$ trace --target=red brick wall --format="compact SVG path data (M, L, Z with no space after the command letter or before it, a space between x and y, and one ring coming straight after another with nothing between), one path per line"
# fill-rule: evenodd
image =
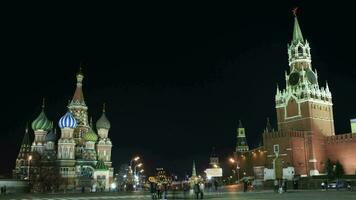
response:
M350 135L352 134L346 134L342 135L333 136L337 139L335 141L331 141L327 142L326 148L326 152L329 159L335 162L338 161L343 165L346 174L356 174L356 134ZM348 139L344 139L347 135L348 135ZM343 138L342 140L341 138L342 136Z

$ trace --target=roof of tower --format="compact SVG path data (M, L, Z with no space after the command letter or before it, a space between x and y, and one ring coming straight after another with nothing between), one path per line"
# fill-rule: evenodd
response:
M196 171L195 162L193 159L192 173L192 177L196 177L197 176Z
M36 119L32 122L31 126L34 131L38 130L42 130L47 131L51 129L52 127L52 123L46 116L44 111L45 105L44 100L43 98L42 110L41 112Z
M268 132L271 132L272 130L272 126L271 126L269 118L267 118L265 130Z
M293 43L304 42L303 36L299 25L297 17L296 12L297 9L294 9L293 12L295 17L294 18L294 24L293 35L293 39L292 41Z
M96 123L96 128L99 129L110 129L111 125L109 120L107 118L105 114L105 104L103 104L103 109L102 114L98 121Z
M78 73L76 75L77 82L76 85L76 89L74 93L73 98L71 103L80 104L86 105L85 104L84 97L82 89L82 82L84 78L84 76L82 70L82 66L80 66Z
M241 120L239 120L238 128L243 128L243 126Z
M26 125L25 133L22 141L22 145L26 145L30 146L31 145L29 136L28 131L28 122Z

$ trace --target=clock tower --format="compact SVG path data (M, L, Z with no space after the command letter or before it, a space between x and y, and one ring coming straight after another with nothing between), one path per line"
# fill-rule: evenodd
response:
M288 51L289 73L285 73L286 88L281 90L277 87L275 98L278 126L279 131L289 131L293 130L300 131L309 131L312 133L319 133L325 136L330 136L335 135L334 130L334 126L332 105L332 95L326 82L325 87L320 87L318 81L318 75L316 70L312 68L311 59L311 53L308 41L304 39L300 28L296 14L295 13L294 22L293 37L291 42L288 46Z

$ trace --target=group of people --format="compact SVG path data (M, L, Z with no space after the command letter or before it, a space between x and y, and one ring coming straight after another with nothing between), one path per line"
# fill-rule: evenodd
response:
M196 182L194 185L194 192L196 196L196 199L203 199L204 195L204 190L205 186L203 182L201 180L200 182Z
M2 186L1 186L0 190L0 194L3 195L4 194L5 196L6 192L6 189L7 191L6 185Z
M153 200L158 199L167 199L168 184L166 183L162 183L150 182L150 190L152 197Z
M286 179L280 180L275 179L274 182L274 190L276 193L280 193L287 192L287 181Z

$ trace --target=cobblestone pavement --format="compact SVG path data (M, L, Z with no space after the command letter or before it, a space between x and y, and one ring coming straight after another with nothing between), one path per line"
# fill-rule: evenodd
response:
M328 199L337 200L351 200L356 199L356 192L342 191L292 191L285 193L281 194L277 194L270 191L259 191L257 192L248 192L246 193L240 192L209 193L205 194L205 199L228 200L277 200L281 199L294 200L330 200ZM0 196L0 199L13 200L86 200L117 199L136 199L140 200L147 199L147 200L151 199L149 194L130 194L108 193L88 193L86 194L50 194L46 195L44 194L38 195L22 194L11 194L4 196ZM184 199L182 195L176 195L176 198L169 194L168 200L173 199ZM189 199L195 199L191 195Z

